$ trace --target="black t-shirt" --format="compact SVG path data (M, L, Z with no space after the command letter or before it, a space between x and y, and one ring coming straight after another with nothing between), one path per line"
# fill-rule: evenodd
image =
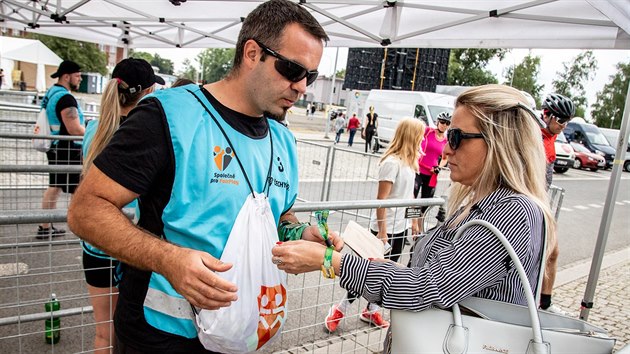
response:
M174 180L174 154L169 130L164 111L159 100L152 98L141 101L121 125L106 148L94 159L94 165L119 184L139 195L140 215L139 226L156 235L163 235L162 213L169 200ZM206 352L197 339L188 339L163 332L146 323L143 312L143 304L149 282L150 272L139 270L129 266L125 266L123 279L119 287L120 294L115 315L115 328L117 336L126 344L144 351L157 351L165 353L178 352L185 353ZM219 103L209 92L202 88L202 92L229 125L243 134L256 139L266 137L268 130L268 123L264 117L251 117L232 110Z

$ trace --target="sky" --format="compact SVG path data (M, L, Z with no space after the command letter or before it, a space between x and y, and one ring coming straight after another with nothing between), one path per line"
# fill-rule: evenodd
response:
M593 80L586 85L587 99L589 106L595 102L596 95L610 80L610 76L616 73L616 64L620 62L630 62L630 50L594 50L593 52L598 62L598 69ZM543 96L551 92L552 88L551 82L557 77L557 72L562 71L564 62L571 62L582 50L556 49L531 49L532 55L542 57L538 82L545 85L543 92ZM202 49L194 48L179 48L159 49L151 48L143 49L138 47L138 50L154 53L171 60L175 63L175 73L183 70L183 62L187 57L192 61ZM531 50L525 49L512 49L502 61L495 59L489 63L488 69L496 75L501 84L504 80L504 72L511 65L519 64ZM332 75L337 48L325 48L319 68L320 74ZM348 48L339 48L336 69L340 70L346 67ZM587 115L590 110L587 108Z

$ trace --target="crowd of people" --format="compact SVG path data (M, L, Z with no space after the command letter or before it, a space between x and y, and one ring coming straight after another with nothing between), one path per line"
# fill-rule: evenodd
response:
M259 5L242 23L231 72L219 81L203 85L182 81L167 90L154 91L155 84L165 84L145 60L129 58L118 63L102 96L100 116L85 126L84 116L72 92L82 82L79 64L64 60L52 77L58 79L41 101L54 135L84 136L83 141L56 140L47 154L49 165L83 165L82 173L51 173L41 208L53 209L61 192L73 194L67 218L70 229L82 239L84 272L96 322L95 351L126 353L153 352L222 352L221 343L209 345L194 315L202 310L235 311L244 290L221 276L245 271L240 265L222 262L222 254L235 229L257 222L277 228L277 244L265 255L248 260L258 271L270 263L280 276L321 270L325 278L339 277L347 295L329 310L323 326L334 333L354 300L362 296L369 302L358 318L379 327L389 327L380 308L419 311L433 307L445 308L471 296L524 305L526 300L515 269L505 266L506 251L483 227L471 227L455 242L452 237L468 220L486 220L499 229L510 242L534 287L541 267L545 267L540 308L562 313L551 301L558 252L554 221L547 199L553 164L553 140L576 112L572 101L555 93L545 99L541 118L518 90L498 84L470 88L458 97L452 111L438 113L429 127L419 119L401 119L392 140L380 159L376 199L409 199L434 197L438 174L448 166L451 180L446 222L430 230L422 230L422 219L406 219L402 208L376 208L370 218L369 231L383 243L384 259L366 259L340 252L345 244L339 235L319 225L300 222L291 210L298 196L297 152L294 135L280 121L318 75L317 70L328 35L311 14L298 4L285 0L272 0ZM336 145L347 130L350 148L359 130L367 153L378 128L378 109L370 106L365 117L337 115L333 123ZM282 323L254 333L245 345L260 348L277 333ZM47 239L65 234L65 230L41 223L36 238ZM398 264L408 235L415 235L408 267ZM283 283L273 285L277 305L287 299ZM542 264L545 238L549 243L548 264ZM305 115L313 115L315 106L308 104ZM135 218L130 219L122 210L133 209ZM268 296L269 288L256 296Z

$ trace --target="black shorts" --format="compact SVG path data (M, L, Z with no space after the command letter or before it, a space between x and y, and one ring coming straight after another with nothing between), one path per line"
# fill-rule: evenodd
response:
M119 271L120 262L117 260L101 258L91 255L84 250L83 253L83 264L86 282L93 287L102 288L117 287L119 282L119 276L115 276Z
M81 146L77 144L60 141L57 145L53 145L47 153L48 163L50 165L81 165ZM61 188L64 193L74 193L79 183L80 177L80 173L49 173L49 186Z

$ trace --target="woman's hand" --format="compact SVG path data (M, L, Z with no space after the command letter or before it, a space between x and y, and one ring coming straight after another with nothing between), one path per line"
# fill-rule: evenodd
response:
M278 242L276 246L272 249L272 261L280 269L292 274L298 274L313 271L320 270L324 260L326 246L303 240L296 240L298 241Z
M324 245L326 245L325 241L316 225L312 225L303 230L302 236L302 240L314 242ZM337 232L329 231L328 238L332 243L336 251L340 251L344 248L344 243L342 239Z

